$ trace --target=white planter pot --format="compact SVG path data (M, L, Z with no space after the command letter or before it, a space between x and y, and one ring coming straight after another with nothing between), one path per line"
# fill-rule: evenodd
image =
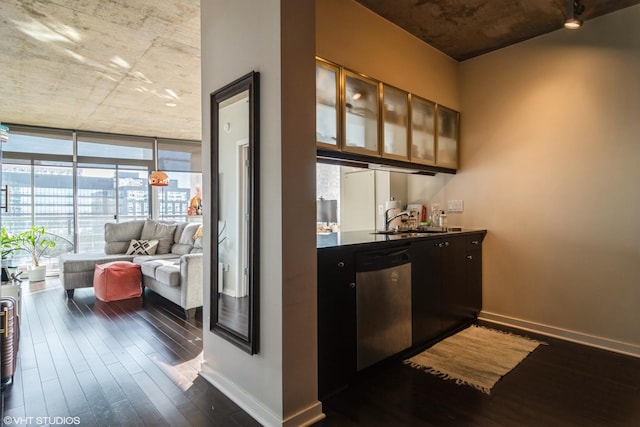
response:
M43 281L45 280L46 270L46 265L42 265L40 266L28 266L27 270L29 283L30 282L36 282Z

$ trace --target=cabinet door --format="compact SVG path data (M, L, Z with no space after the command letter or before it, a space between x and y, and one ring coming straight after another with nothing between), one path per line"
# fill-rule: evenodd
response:
M459 129L459 113L442 106L438 104L437 109L437 154L436 158L438 166L455 169L458 167L458 151Z
M345 130L343 151L379 156L378 114L379 110L379 101L378 82L345 70L344 95L343 105L344 109L344 124Z
M383 85L383 107L382 111L383 117L383 136L382 153L383 157L392 158L402 160L408 160L408 130L409 126L408 119L408 93L388 85Z
M413 95L411 97L411 162L420 163L430 165L435 165L435 103Z
M411 248L412 270L412 345L419 345L436 338L442 331L442 276L441 272L442 240L426 240L412 243Z
M318 250L318 393L321 398L347 385L356 371L356 332L355 259L352 251L344 248L328 248Z
M483 235L472 235L467 237L466 261L467 291L469 296L468 305L469 317L473 318L477 317L482 308L482 245Z
M466 240L464 236L458 236L443 238L442 257L442 271L443 279L442 283L443 297L443 329L449 330L458 326L468 320L468 295L466 279Z
M323 61L318 60L316 63L316 137L317 145L321 147L336 150L340 148L339 139L339 104L339 67L333 65Z

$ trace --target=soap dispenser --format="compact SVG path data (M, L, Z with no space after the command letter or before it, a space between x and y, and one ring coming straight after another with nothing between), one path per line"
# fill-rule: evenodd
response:
M447 230L448 223L447 225L447 216L444 210L442 211L441 211L439 216L438 219L438 226L442 228L444 232L445 231Z

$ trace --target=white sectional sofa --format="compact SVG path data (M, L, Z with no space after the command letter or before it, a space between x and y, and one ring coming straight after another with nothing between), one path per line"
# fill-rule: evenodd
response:
M103 253L65 254L60 257L60 279L68 297L72 299L75 288L92 287L95 265L116 261L131 261L140 265L142 274L142 285L182 307L187 318L192 317L196 308L203 306L203 280L202 237L196 235L201 225L193 223L173 223L148 219L119 223L105 223L105 249ZM157 241L157 246L154 255L127 253L132 247L133 240L150 242Z

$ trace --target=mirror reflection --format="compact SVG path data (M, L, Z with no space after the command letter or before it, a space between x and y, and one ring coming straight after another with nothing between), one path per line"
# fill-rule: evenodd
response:
M244 337L248 338L248 251L247 232L248 210L248 161L249 141L248 137L249 105L249 90L245 91L224 101L220 105L219 153L219 186L218 247L219 281L218 320L220 324L237 331Z
M213 192L215 203L213 217L217 234L216 268L211 269L216 298L212 301L212 330L252 354L257 353L257 302L256 283L257 245L254 241L257 213L255 183L257 128L256 97L257 73L252 73L212 94L212 135L213 139L212 154L214 161L212 165Z

